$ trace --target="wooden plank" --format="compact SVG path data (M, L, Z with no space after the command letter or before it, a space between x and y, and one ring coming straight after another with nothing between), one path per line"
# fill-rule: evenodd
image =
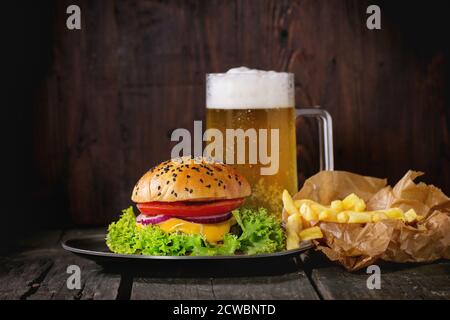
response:
M71 300L76 299L116 299L120 283L120 275L116 274L109 274L103 273L101 268L94 263L69 253L60 253L54 260L54 264L41 284L36 292L28 298L32 300L65 299ZM66 269L70 265L76 265L80 267L81 271L81 289L68 289L66 282L69 276Z
M0 299L26 299L38 289L40 284L53 265L53 256L60 247L60 242L62 234L62 230L52 230L50 231L41 232L26 238L20 239L16 245L19 252L8 256L0 258L0 283L2 284L0 288Z
M121 278L120 274L114 274L104 273L101 267L94 262L65 251L61 248L59 248L51 253L53 264L45 278L39 286L38 290L28 298L33 300L54 299L117 299ZM81 271L81 289L68 290L66 282L70 274L66 273L68 265L76 265L80 267ZM64 233L62 238L66 239L74 237L104 234L104 228L86 229L70 230Z
M37 287L53 264L53 261L47 257L35 254L25 254L16 257L8 258L4 257L0 258L0 300L11 300L24 299L38 288Z
M423 265L381 265L381 289L368 289L366 283L369 275L364 272L349 273L337 266L330 266L312 270L311 277L315 284L321 296L325 299L405 299L409 300L416 299L450 299L450 261Z
M82 300L110 300L119 299L119 292L122 279L121 274L108 274L98 269L93 269L87 276L81 295L77 296Z
M38 237L34 237L30 240L24 240L24 247L30 247L30 243L36 241L31 250L9 257L0 258L0 299L30 299L34 300L47 299L114 299L118 298L121 279L120 274L114 274L104 273L101 267L90 261L63 250L60 245L60 233L43 233ZM81 289L69 290L66 284L69 275L66 268L70 265L78 265L81 270ZM81 236L104 234L104 228L99 229L85 229L69 231L63 234L62 239Z
M289 274L276 276L240 278L242 277L230 278L190 278L186 279L180 278L171 279L157 278L139 278L134 280L131 299L152 299L157 300L176 299L185 300L208 299L228 299L232 300L247 299L318 299L318 297L306 276L303 272Z
M207 278L205 279L190 278L186 279L178 278L138 278L133 281L131 296L131 300L149 300L192 299L192 300L199 299L214 299L214 294L212 289L211 280Z
M292 300L305 299L318 299L318 296L309 281L306 275L303 271L297 271L299 272L275 276L244 278L223 278L213 279L212 283L212 287L215 299L231 299L235 300L242 299L272 299Z

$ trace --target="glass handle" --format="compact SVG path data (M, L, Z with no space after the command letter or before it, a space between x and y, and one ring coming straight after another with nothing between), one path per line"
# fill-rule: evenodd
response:
M320 157L320 170L334 170L333 138L332 122L332 118L330 114L326 111L322 109L314 108L307 109L296 109L296 116L313 117L318 120L319 128Z

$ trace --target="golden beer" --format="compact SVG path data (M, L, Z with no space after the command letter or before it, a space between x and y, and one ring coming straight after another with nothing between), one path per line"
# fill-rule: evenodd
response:
M215 128L221 131L226 138L226 128L234 128L246 130L251 128L260 129L279 129L279 159L278 172L273 175L261 175L261 167L268 166L259 163L255 164L248 163L249 157L249 148L248 139L245 148L245 158L248 162L244 164L235 164L234 167L247 178L252 188L252 194L246 202L247 205L253 207L265 207L271 212L277 215L281 214L281 193L286 188L292 195L297 192L296 138L295 129L295 107L283 108L272 107L274 108L256 109L207 109L207 128ZM224 147L224 160L230 150ZM235 154L237 147L234 151Z
M289 73L283 73L236 68L222 74L207 74L207 96L206 100L207 108L207 129L218 129L228 144L224 140L223 159L219 159L233 166L248 179L252 188L252 196L247 200L246 205L254 208L259 207L266 207L270 213L280 217L282 208L281 197L282 192L285 188L292 194L297 192L296 138L295 127L296 112L294 106L294 90L293 75ZM267 132L267 153L271 155L273 161L278 161L276 171L265 175L263 169L270 165L261 161L261 132ZM230 144L226 132L231 130L253 130L255 134L246 136L244 147ZM277 130L278 141L271 141L269 134ZM238 163L237 158L245 159L245 163ZM258 146L259 150L251 149L252 144ZM263 142L262 148L266 147ZM274 147L277 142L277 148Z

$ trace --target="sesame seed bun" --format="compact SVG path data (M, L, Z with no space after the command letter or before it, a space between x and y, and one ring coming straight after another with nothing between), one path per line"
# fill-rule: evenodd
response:
M251 194L251 189L247 180L230 166L201 157L194 158L188 157L183 157L166 161L153 168L142 176L134 188L131 200L138 203L157 201L165 202L186 201L206 201L232 199L247 197Z

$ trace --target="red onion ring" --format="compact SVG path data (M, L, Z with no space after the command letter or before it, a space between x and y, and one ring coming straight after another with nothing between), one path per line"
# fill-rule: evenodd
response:
M153 224L157 224L167 220L171 218L170 216L164 215L148 216L141 214L136 218L136 222L141 224L144 225Z
M227 212L229 213L208 216L204 216L182 217L173 217L168 215L164 215L148 216L141 214L136 218L136 222L144 225L153 224L157 224L165 221L171 218L176 218L195 223L206 224L211 224L218 223L229 220L233 214L231 212Z
M184 217L180 217L180 219L196 223L205 224L212 224L221 222L229 220L231 218L232 214L233 213L229 212L228 213L209 216L204 216Z

